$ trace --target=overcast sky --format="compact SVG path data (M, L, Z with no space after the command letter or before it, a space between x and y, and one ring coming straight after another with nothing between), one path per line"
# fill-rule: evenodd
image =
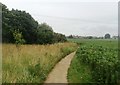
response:
M93 36L103 36L107 33L109 33L113 36L118 34L118 0L2 0L1 2L7 6L10 9L14 8L15 9L25 10L25 11L30 13L34 18L36 20L40 23L46 22L48 25L52 26L52 27L55 32L62 33L66 35L74 34L75 35L88 36L92 35Z

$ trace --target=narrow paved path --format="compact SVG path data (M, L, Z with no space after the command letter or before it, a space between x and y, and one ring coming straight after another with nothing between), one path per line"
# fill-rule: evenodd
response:
M68 55L59 62L58 62L54 68L53 69L48 76L48 77L45 82L46 83L68 83L67 80L67 72L70 65L71 61L75 54L75 52L72 53Z

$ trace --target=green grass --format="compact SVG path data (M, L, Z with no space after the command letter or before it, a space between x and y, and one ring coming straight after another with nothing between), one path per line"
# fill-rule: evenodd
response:
M75 56L72 61L71 64L71 65L68 72L68 82L71 83L90 83L88 82L92 81L91 76L92 76L89 69L88 70L89 67L87 65L81 64L77 58L77 56Z
M46 45L21 45L20 47L16 47L16 45L12 44L3 44L2 47L3 51L2 56L2 65L3 69L2 74L2 82L5 83L43 83L44 81L47 77L49 73L55 65L58 62L64 57L68 54L76 50L77 46L75 43L56 43L58 44Z
M92 61L90 60L86 61L86 59L91 59L92 59L92 55L94 58L97 57L96 60L100 61L99 60L98 57L99 58L101 58L99 57L103 58L110 59L112 61L111 59L113 59L112 56L113 54L113 57L117 55L117 53L118 52L114 51L114 49L118 49L118 42L117 40L109 39L68 39L70 42L74 42L80 45L76 55L72 61L72 62L68 71L68 81L71 83L94 83L92 82L96 83L96 80L100 80L98 79L97 78L98 77L100 76L98 75L100 70L97 72L98 68L97 67L92 71L90 66L89 63L90 62ZM110 50L111 52L104 52L103 50L98 52L97 50L99 50L98 46L99 47L103 46L102 47L102 49L109 49L107 50L112 49ZM92 52L92 49L98 49L96 50L95 51L97 52L94 52L96 53ZM94 74L91 72L95 71L94 72ZM92 79L95 78L96 75L96 78L96 79ZM104 57L101 57L102 56L104 55ZM104 68L107 70L109 69ZM103 54L100 53L103 52ZM82 51L81 49L82 47ZM114 52L112 52L113 50ZM83 56L84 54L84 58ZM102 65L101 63L100 65ZM92 76L94 75L94 77ZM113 76L112 78L114 78ZM82 52L83 51L85 52ZM88 55L88 58L87 57ZM103 60L104 62L104 59ZM110 63L111 65L111 62Z
M84 45L82 44L89 45L101 45L105 47L114 48L118 47L118 40L116 39L68 39L69 42L74 42L80 45Z

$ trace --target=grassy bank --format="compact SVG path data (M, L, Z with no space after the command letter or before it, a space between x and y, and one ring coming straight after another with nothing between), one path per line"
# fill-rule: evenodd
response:
M92 82L92 77L90 76L92 76L89 69L88 70L89 67L85 65L81 64L77 56L75 56L72 61L70 67L68 71L68 82L71 83L90 83L91 80Z
M76 53L76 55L72 61L71 65L68 72L68 81L71 83L101 83L105 83L107 85L109 83L114 83L113 85L117 83L120 79L119 76L120 70L120 64L119 66L120 61L118 59L118 49L117 40L77 40L74 42L80 43L80 46Z
M10 44L3 44L3 56L2 54L3 61L2 65L3 65L2 82L5 83L42 83L46 78L48 74L59 60L60 60L68 54L76 50L77 46L76 44L72 43L57 43L59 44L47 45L21 45L20 47L16 47L16 45Z

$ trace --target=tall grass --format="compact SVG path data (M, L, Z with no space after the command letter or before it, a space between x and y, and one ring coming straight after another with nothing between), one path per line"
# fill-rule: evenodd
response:
M2 50L3 48L3 53L2 57L3 61L2 65L3 65L2 82L5 83L43 83L43 82L46 78L48 75L48 74L59 60L60 60L68 54L76 50L77 45L73 43L57 43L59 44L47 45L22 45L18 47L15 46L17 45L9 44L3 44Z

